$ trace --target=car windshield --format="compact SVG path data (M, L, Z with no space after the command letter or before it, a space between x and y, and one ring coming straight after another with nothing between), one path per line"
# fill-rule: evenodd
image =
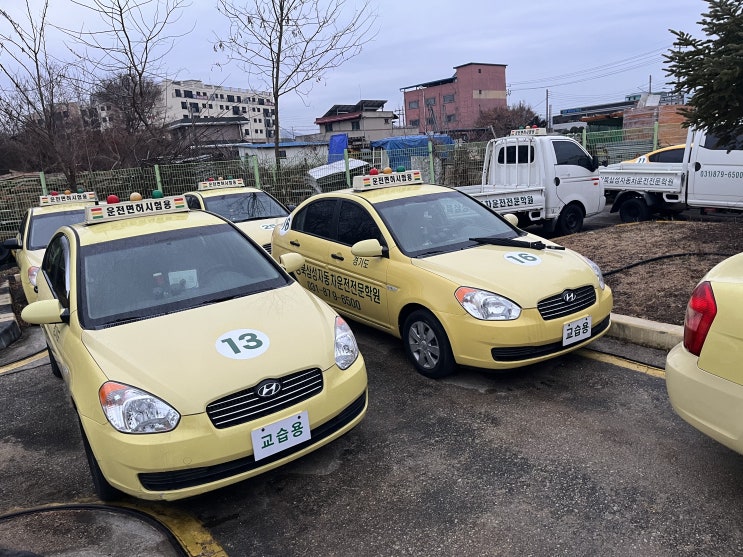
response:
M244 192L205 197L204 202L206 210L216 213L234 222L243 222L251 220L288 216L287 210L274 198L264 192L255 192L247 193Z
M284 286L291 281L262 249L256 247L237 230L227 223L219 225L182 229L121 239L82 247L80 252L78 308L83 328L100 328L189 309Z
M85 217L85 209L77 209L60 212L34 214L30 220L26 250L36 250L45 249L51 238L59 227L82 222Z
M402 198L375 204L376 208L401 250L410 257L417 257L464 249L481 244L476 238L490 237L497 238L513 238L519 236L519 231L511 226L499 216L477 201L459 192L453 190L449 192Z

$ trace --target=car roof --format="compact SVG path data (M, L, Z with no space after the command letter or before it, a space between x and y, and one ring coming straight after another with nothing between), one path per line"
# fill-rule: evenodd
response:
M44 214L59 212L63 212L75 210L83 210L87 207L94 204L91 202L80 202L78 203L67 203L56 205L51 205L35 206L30 208L30 212L32 216L36 216Z
M357 199L361 198L373 204L385 202L390 200L428 195L445 192L449 192L458 191L448 187L429 184L415 184L411 185L406 185L383 187L361 191L350 188L327 193L318 194L311 197L310 200L325 198L336 198L340 197L348 199Z
M182 212L139 216L122 220L89 224L83 223L77 223L69 226L77 235L80 245L88 245L154 233L186 228L193 228L216 225L226 224L225 220L218 216L208 212L200 211L184 211Z

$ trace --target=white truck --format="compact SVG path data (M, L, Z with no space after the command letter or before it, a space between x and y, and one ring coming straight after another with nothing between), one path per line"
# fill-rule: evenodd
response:
M546 231L562 235L576 233L582 229L584 218L601 212L606 207L606 201L597 170L600 163L576 141L563 135L547 135L545 128L527 128L512 131L510 136L489 140L486 149L481 184L455 187L500 213L514 213L519 219L520 225L543 224Z
M673 214L692 208L731 212L743 212L743 149L728 150L717 145L717 138L700 130L690 129L688 133L682 163L622 163L598 170L603 188L614 197L611 212L619 212L622 222L635 222L649 219L653 214Z

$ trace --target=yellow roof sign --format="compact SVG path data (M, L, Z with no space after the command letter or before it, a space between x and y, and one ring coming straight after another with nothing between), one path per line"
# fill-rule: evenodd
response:
M172 213L179 212L187 212L189 209L184 196L173 196L156 199L146 199L138 201L122 202L111 204L90 206L86 208L85 221L86 224L92 224L156 214Z
M361 191L402 185L421 184L423 183L420 170L410 170L408 171L372 174L354 177L353 186L354 191Z
M198 183L198 191L222 188L235 187L244 187L244 182L242 178L235 179L228 179L216 180L202 181Z
M95 192L85 192L83 193L76 193L52 195L46 195L40 196L39 206L43 206L58 205L66 203L78 202L95 202L97 198Z

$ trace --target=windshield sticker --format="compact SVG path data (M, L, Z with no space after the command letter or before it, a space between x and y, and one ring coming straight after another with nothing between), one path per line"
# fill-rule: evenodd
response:
M279 230L279 234L283 236L284 235L290 230L291 226L291 215L287 217Z
M222 355L231 359L244 360L253 358L261 355L268 349L270 342L268 336L261 331L248 329L236 329L223 334L218 338L215 344L216 350Z
M272 230L276 227L276 223L273 223L269 224L262 224L260 227L261 229L266 230Z
M525 252L508 252L504 254L504 258L508 261L515 264L527 266L535 266L541 264L542 261L540 257L531 253Z

